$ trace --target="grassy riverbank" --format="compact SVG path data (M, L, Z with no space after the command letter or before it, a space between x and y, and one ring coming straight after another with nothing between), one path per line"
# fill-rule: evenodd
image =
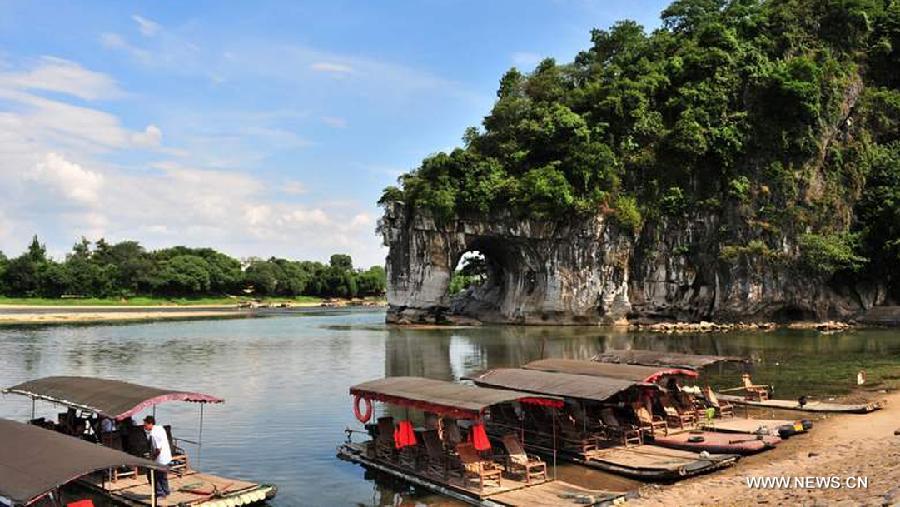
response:
M257 301L256 299L247 297L232 297L228 296L187 298L173 298L142 296L127 298L52 298L30 297L19 298L0 296L0 305L53 307L58 306L132 306L136 307L149 306L223 306L236 305L243 302ZM296 297L272 298L264 298L260 301L264 304L277 304L286 303L299 306L309 305L313 306L322 304L325 299L311 296L298 296Z

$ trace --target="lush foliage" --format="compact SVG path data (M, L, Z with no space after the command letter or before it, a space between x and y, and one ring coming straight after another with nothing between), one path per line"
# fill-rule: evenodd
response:
M354 269L349 255L333 254L328 265L312 261L292 261L273 257L267 260L253 259L243 262L209 248L191 248L180 246L147 252L138 242L128 241L111 244L102 239L93 244L82 238L61 263L49 258L44 247L36 236L22 255L8 259L0 252L0 295L21 297L59 297L64 295L103 298L142 295L174 297L192 297L253 294L260 296L293 296L352 297L384 294L386 281L384 268L376 265L365 271Z
M766 251L779 251L784 235L796 239L810 230L822 236L792 242L807 269L821 262L819 273L858 267L863 257L889 259L895 272L900 247L897 158L900 117L900 0L677 0L662 12L663 27L651 33L629 20L591 33L591 46L566 64L546 58L529 75L512 68L501 78L496 102L480 128L466 130L463 147L428 157L418 168L400 177L398 186L386 189L382 199L431 210L439 220L468 213L511 212L520 216L553 219L581 213L604 213L637 234L644 224L661 216L682 217L692 210L714 211L729 216L727 244L746 245L749 240ZM834 238L854 230L862 235L852 246ZM859 216L850 208L861 198Z

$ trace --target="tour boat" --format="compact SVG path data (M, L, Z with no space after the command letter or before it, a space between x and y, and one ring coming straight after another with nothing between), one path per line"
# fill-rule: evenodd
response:
M173 458L167 469L171 494L157 501L152 486L139 470L143 465L108 467L105 473L85 475L79 479L80 484L94 490L116 504L140 507L153 505L186 507L191 506L218 507L260 504L275 496L277 489L274 485L256 483L199 472L192 467L188 453L181 447L186 443L202 446L203 407L210 403L223 403L222 399L202 393L161 389L121 381L87 377L58 376L29 381L3 390L3 393L18 394L32 398L32 418L29 425L46 428L47 433L56 432L67 435L72 440L89 439L111 449L124 451L130 455L143 456L150 450L144 428L133 421L132 417L165 402L182 401L198 403L200 407L200 437L197 442L172 438L171 427L164 426L168 435ZM59 414L57 422L34 417L36 399L67 407L67 411ZM115 431L103 431L101 419L115 421Z
M496 432L521 426L526 437L526 443L534 452L546 454L548 448L559 448L559 457L567 461L633 478L665 482L681 479L733 465L740 456L733 454L705 454L701 456L699 452L681 451L650 444L659 418L651 414L649 427L637 420L631 405L639 400L652 399L662 391L657 384L629 379L565 373L532 369L503 368L490 370L467 377L479 386L560 397L567 403L560 409L551 411L539 406L523 406L520 413L513 413L503 407L492 408L489 428Z
M718 398L735 405L809 412L814 413L841 413L864 414L882 409L885 403L884 401L869 401L864 403L852 404L831 403L814 400L807 400L802 404L797 400L769 399L758 400L750 399L744 396L732 395L717 393Z
M33 505L62 505L62 488L75 481L95 476L102 479L111 468L138 467L146 469L164 469L164 467L146 459L39 428L35 426L0 418L0 472L0 506L19 507ZM68 499L70 505L94 505L89 493ZM148 504L156 507L155 498Z
M774 448L777 444L781 442L781 438L775 435L749 435L701 431L694 431L673 433L654 437L654 444L663 447L701 452L705 451L711 453L748 455L757 453Z
M414 377L391 377L358 384L349 389L354 399L354 413L366 431L347 429L347 441L338 447L338 457L384 473L412 484L469 504L488 507L516 506L606 505L623 500L625 493L593 490L555 479L554 465L525 452L521 432L509 431L491 441L485 430L485 417L491 407L545 406L552 409L561 407L562 401L557 398L507 390L487 389L443 381ZM406 414L399 421L388 415L373 419L373 402L382 402L395 414ZM368 437L359 443L352 440L358 433Z

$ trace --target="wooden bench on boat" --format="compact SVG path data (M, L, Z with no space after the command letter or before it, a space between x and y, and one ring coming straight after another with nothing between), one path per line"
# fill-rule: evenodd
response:
M34 404L37 399L68 407L64 416L68 423L62 428L52 423L45 424L47 433L78 427L84 433L74 434L69 430L67 438L77 440L87 438L141 457L149 450L143 428L132 423L132 416L165 402L180 401L199 403L200 409L200 433L202 437L203 407L209 403L224 403L222 399L211 395L195 392L161 389L122 381L88 377L56 376L29 381L3 390L2 392L23 395L32 399L32 422L41 420L34 418ZM191 468L190 461L179 440L172 437L171 428L165 425L174 459L167 468L172 495L158 505L194 505L215 506L220 500L242 505L260 503L276 495L277 489L274 485L252 483L200 473ZM136 506L151 506L152 497L146 477L139 473L137 465L109 467L103 477L81 477L80 482L116 502ZM100 419L108 419L116 422L118 439L112 438L110 433L103 433L99 424ZM192 492L185 491L185 485L199 485L202 489ZM70 419L77 421L97 421L98 424L70 424ZM130 439L122 439L119 432L129 429ZM202 441L196 442L183 441L201 446Z
M551 396L540 396L507 390L488 389L417 377L392 377L368 382L351 387L349 393L355 397L357 419L366 424L372 416L371 403L375 401L403 408L423 411L436 426L409 434L409 421L400 421L389 430L384 419L367 427L372 438L363 442L353 442L352 437L358 431L348 430L348 440L338 448L338 457L390 475L408 482L473 505L494 506L534 505L541 506L606 504L622 497L623 493L590 490L568 483L551 479L546 463L524 454L510 439L505 459L496 459L481 425L486 412L491 406L515 403L560 407L563 401ZM464 442L451 445L446 438L458 428L457 420L472 421L469 439L453 437ZM391 438L400 451L408 450L413 459L403 461L398 455L376 451L382 445L377 442ZM366 402L366 410L361 412L358 405Z

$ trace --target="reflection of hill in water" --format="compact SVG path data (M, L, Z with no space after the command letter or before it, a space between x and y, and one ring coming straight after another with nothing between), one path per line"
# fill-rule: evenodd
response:
M689 334L653 334L594 327L543 327L486 326L474 328L433 329L388 327L385 342L385 376L407 375L452 380L479 370L500 367L515 367L540 358L588 359L600 352L612 349L643 349L694 354L734 355L753 359L756 380L781 384L784 395L821 389L839 394L853 388L849 380L860 367L876 372L876 383L881 378L888 380L900 373L900 334L886 330L864 330L833 334L824 334L813 331L781 330L766 332L705 333ZM738 378L736 365L718 365L704 372L713 385L736 385Z

